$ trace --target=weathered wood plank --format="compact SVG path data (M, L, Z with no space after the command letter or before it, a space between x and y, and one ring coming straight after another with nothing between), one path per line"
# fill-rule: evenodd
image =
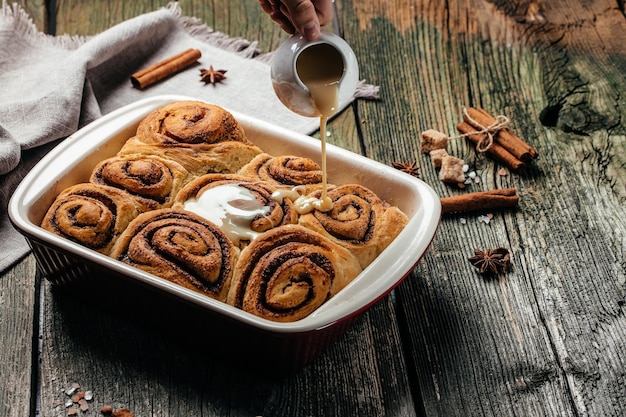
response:
M1 276L0 283L0 350L2 357L0 364L0 415L8 417L17 417L34 414L34 393L28 388L32 386L32 373L37 371L33 367L33 359L37 352L36 335L38 330L33 326L36 319L35 315L37 311L37 292L36 265L33 257L29 256Z
M196 17L214 30L236 37L240 37L253 41L258 41L261 52L267 52L276 48L287 36L262 12L256 1L246 0L229 1L221 0L210 2L198 0L179 2L182 15ZM86 0L58 0L57 5L57 34L92 35L99 33L123 21L144 13L150 12L166 6L170 1L166 0L152 1L136 1L130 2L99 0L94 1Z
M626 80L626 48L620 34L626 30L626 21L623 2L604 1L591 2L567 1L528 4L521 2L500 2L503 13L519 22L519 31L525 34L526 40L535 50L543 71L541 80L547 102L541 110L540 119L544 125L554 127L561 131L574 133L567 137L576 141L588 139L588 135L609 136L599 148L596 139L591 147L597 155L597 164L602 170L599 179L604 183L608 183L621 201L626 201L626 128L623 121L626 116L626 106L622 97L622 93Z
M467 224L460 223L460 216L444 218L431 250L410 278L398 290L399 304L405 313L410 346L427 415L619 415L624 413L625 386L624 361L626 322L624 304L626 274L623 259L626 251L624 209L619 203L623 164L619 152L625 140L610 123L605 129L581 123L586 136L542 126L540 116L550 102L563 102L571 97L572 89L551 88L556 70L562 80L573 73L593 74L585 107L607 109L604 103L614 101L612 111L621 114L621 104L615 101L626 86L601 50L598 70L582 64L593 61L593 47L585 61L572 57L581 52L537 40L519 20L487 2L371 2L343 1L343 33L362 59L363 76L381 85L382 103L360 103L365 145L369 156L386 162L417 158L424 177L442 196L464 192L441 184L428 157L419 154L419 132L433 127L453 135L463 106L479 106L511 116L515 130L541 150L541 158L527 175L497 176L498 165L477 155L464 141L453 141L449 152L465 159L481 178L481 183L469 186L467 191L515 186L520 190L522 202L519 210L497 213L489 225L479 222L476 215L467 215ZM512 249L514 268L504 278L484 281L466 261L474 247L483 248L503 246ZM568 39L579 38L574 30L582 15L565 13ZM608 88L598 73L612 73L613 88ZM510 10L528 10L530 3L514 3ZM596 38L595 46L602 50L606 38ZM581 22L593 26L593 20L586 14ZM559 52L564 59L558 65L554 57ZM558 2L563 7L573 7L572 2ZM556 2L539 2L540 9ZM562 129L566 124L552 123Z
M229 415L324 416L347 415L414 415L413 401L398 345L398 329L393 316L389 314L390 299L377 305L342 338L301 372L287 376L263 374L246 367L232 355L215 356L219 349L219 334L201 333L206 329L184 309L169 309L168 304L147 306L143 300L120 293L80 288L54 288L44 283L44 319L42 337L42 388L41 409L43 415L63 415L66 409L61 405L70 397L62 392L74 383L94 393L89 415L94 415L104 405L129 408L136 416L155 414L162 416L193 415L223 416ZM255 341L250 340L250 356L254 359ZM282 365L279 361L275 366L279 373Z

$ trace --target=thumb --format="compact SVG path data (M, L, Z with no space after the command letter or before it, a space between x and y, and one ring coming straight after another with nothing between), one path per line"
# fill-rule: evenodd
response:
M318 38L320 34L320 24L314 4L309 0L283 0L283 4L287 9L290 19L296 31L303 35L307 40L314 40Z

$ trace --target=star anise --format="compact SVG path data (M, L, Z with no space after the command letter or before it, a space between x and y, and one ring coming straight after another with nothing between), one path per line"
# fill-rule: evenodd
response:
M414 163L409 163L409 161L401 162L395 161L397 162L392 162L392 167L413 176L417 177L419 174L419 168L417 165L417 161L412 162Z
M206 84L210 84L214 85L222 81L227 78L225 74L228 70L215 70L212 65L208 69L200 69L201 82L203 82Z
M478 268L480 273L484 275L495 275L506 272L510 266L510 252L505 248L499 247L494 249L489 249L482 251L478 249L474 249L474 256L468 258L469 262L475 267Z

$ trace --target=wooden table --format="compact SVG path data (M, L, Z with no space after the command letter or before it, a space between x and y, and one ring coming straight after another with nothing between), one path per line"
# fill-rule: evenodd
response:
M382 162L416 161L422 178L442 196L514 186L521 197L519 208L494 212L488 225L479 219L480 213L445 216L431 248L410 276L391 295L377 304L343 337L300 373L282 377L266 377L206 354L202 346L191 345L124 315L115 301L95 303L92 294L74 295L54 289L38 273L31 255L0 278L0 416L66 416L64 389L75 382L95 395L88 412L79 415L99 416L102 404L128 408L137 416L338 416L456 416L626 416L626 184L626 21L623 1L396 1L336 0L339 28L358 56L362 78L381 87L380 101L359 101L331 123L332 142ZM478 106L511 118L511 128L539 151L541 157L524 173L499 174L500 164L479 154L464 139L451 142L450 153L465 159L481 180L464 190L441 183L429 157L420 153L419 133L431 128L454 134L463 106ZM41 30L59 34L96 34L118 22L162 6L167 1L78 0L20 1ZM257 41L264 52L274 49L286 36L262 13L255 0L180 1L184 14L196 16L218 31ZM483 278L467 260L475 248L490 248L506 246L512 253L512 270L496 279Z

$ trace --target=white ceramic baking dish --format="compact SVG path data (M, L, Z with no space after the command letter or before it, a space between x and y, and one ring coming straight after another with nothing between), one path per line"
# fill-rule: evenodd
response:
M70 284L78 280L90 279L94 274L110 273L129 283L134 282L194 306L196 310L211 316L213 321L226 323L231 341L255 338L255 344L283 357L286 369L299 369L320 353L328 344L344 333L359 316L373 304L385 296L408 275L426 251L437 230L441 209L439 199L433 190L422 181L388 166L332 145L327 145L328 179L334 184L357 183L365 185L391 204L399 207L410 217L407 226L385 251L350 284L308 317L292 323L277 323L260 318L127 265L48 232L39 226L44 215L58 193L71 185L87 181L94 166L102 160L114 155L126 140L134 134L140 120L157 108L171 102L190 98L178 96L157 96L136 102L102 117L67 138L42 159L23 180L14 193L9 204L9 217L16 228L27 238L43 274L54 284ZM299 155L320 161L320 143L317 139L290 131L251 117L233 112L246 131L248 138L268 153L276 155Z

